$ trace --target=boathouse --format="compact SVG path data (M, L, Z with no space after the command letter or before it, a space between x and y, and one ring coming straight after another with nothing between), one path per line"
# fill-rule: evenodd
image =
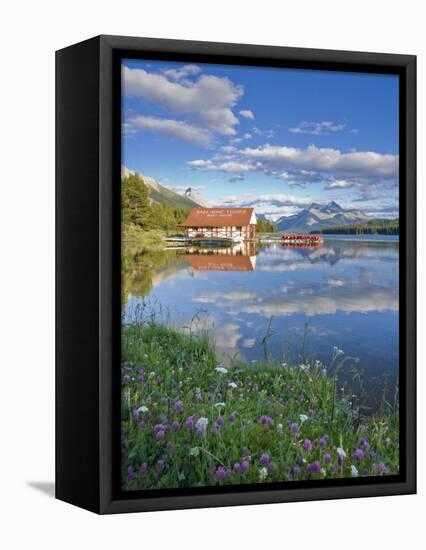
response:
M184 228L185 237L190 238L202 237L211 238L217 237L224 238L241 238L244 240L251 240L256 238L256 232L257 220L253 208L203 208L193 208L185 221L179 226Z

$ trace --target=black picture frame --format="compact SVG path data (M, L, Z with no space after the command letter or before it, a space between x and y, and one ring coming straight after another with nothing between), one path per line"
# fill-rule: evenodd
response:
M99 36L56 52L56 498L101 514L158 510L406 494L416 493L416 56L340 51L111 36ZM117 475L119 469L120 341L120 98L119 65L122 57L277 67L293 67L325 70L399 74L400 80L400 301L400 474L396 476L302 482L277 484L208 488L183 491L152 491L148 494L120 493Z

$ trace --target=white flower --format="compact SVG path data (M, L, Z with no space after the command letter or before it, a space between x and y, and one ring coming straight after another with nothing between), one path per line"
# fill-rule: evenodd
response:
M201 417L197 420L196 424L196 428L198 429L201 428L206 428L209 422L208 418L202 417Z
M357 468L353 465L351 465L351 473L352 477L358 477L358 472Z
M342 460L346 459L346 455L347 456L345 452L342 448L338 447L336 450L337 453Z
M268 475L268 471L266 467L262 467L259 471L259 479L262 481L266 479Z
M287 366L287 363L284 362L280 365L284 367Z
M219 402L214 405L214 406L218 408L222 408L225 407L225 403L223 402Z
M149 411L148 407L144 406L139 407L138 410L137 408L138 412L140 412L144 413Z
M215 370L220 373L225 374L229 371L226 368L222 367L218 366L220 367L216 367Z
M302 424L307 420L308 420L308 416L303 414L299 415L300 420Z
M323 477L327 476L326 475L326 470L323 468L321 468L320 472Z
M199 451L200 452L198 447L195 447L191 448L189 452L190 456L195 456L195 457L199 455Z
M277 426L277 430L280 431L284 430L283 429L283 424L281 423L280 422Z
M309 370L310 366L308 365L302 364L301 366L300 364L300 369L303 371Z
M233 389L237 388L237 384L234 382L229 382L228 385L229 388Z

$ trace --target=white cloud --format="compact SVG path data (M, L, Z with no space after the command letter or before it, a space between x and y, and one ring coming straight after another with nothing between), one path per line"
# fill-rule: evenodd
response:
M124 125L124 131L129 134L133 134L140 131L156 131L167 135L176 138L198 145L205 146L209 144L210 140L210 136L209 132L201 128L194 126L187 122L169 119L164 119L148 116L138 116L128 120Z
M179 81L188 77L196 75L201 72L201 68L194 64L188 64L176 69L167 69L162 72L171 80L175 81Z
M314 145L310 145L306 149L284 146L278 146L268 144L255 148L246 148L240 152L243 157L263 162L269 167L286 167L332 174L336 177L349 176L355 177L359 176L387 178L396 178L398 174L398 167L399 159L398 155L382 154L370 151L352 151L344 153L337 149L327 148L319 148Z
M193 117L196 123L204 129L224 135L235 135L235 125L239 124L238 118L233 114L232 109L243 95L244 91L242 86L234 85L232 81L226 77L219 77L211 75L201 75L195 81L184 80L177 82L168 78L166 73L151 73L139 68L132 69L124 66L122 71L123 91L124 95L134 97L140 97L159 104L166 110L175 115L189 115ZM172 78L177 78L174 72Z
M247 132L247 134L246 132L243 136L244 139L250 139L252 138L252 134L251 134Z
M254 116L253 112L250 110L240 110L239 113L241 116L247 119L254 120L255 117Z
M310 122L304 121L296 127L289 128L289 131L293 133L303 134L320 135L325 135L343 130L346 126L345 124L341 124L330 121L314 122Z

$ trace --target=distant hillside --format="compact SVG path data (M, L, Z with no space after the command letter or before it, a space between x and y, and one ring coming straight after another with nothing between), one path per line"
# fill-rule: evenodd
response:
M352 209L344 209L333 200L327 204L323 205L317 203L313 203L307 208L295 215L279 218L275 223L279 231L299 233L309 233L318 232L322 229L337 226L344 226L360 222L367 222L370 218L360 210Z
M198 190L190 187L188 187L185 191L184 196L189 199L199 206L206 208L208 208L212 206L204 197Z
M140 173L129 170L126 166L122 166L121 175L122 179L130 175L137 174L143 181L146 186L147 186L150 200L156 203L165 204L174 208L191 208L204 205L199 204L187 196L181 195L161 185L158 181L151 177Z
M399 220L397 219L392 220L386 219L373 219L363 223L340 226L325 228L315 231L310 232L312 233L333 234L350 234L361 235L365 234L394 235L399 235Z

